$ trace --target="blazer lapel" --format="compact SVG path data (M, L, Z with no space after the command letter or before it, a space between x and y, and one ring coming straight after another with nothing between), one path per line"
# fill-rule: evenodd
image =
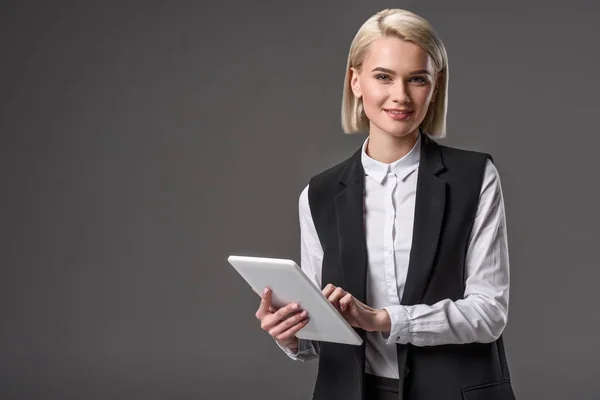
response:
M337 224L340 264L343 284L342 288L360 301L366 304L367 262L367 255L364 222L364 171L361 160L362 146L351 158L348 166L342 173L339 181L341 185L341 191L335 196L334 200ZM355 346L355 354L360 371L364 369L366 338L366 331L358 328L354 328L363 341L362 346ZM362 379L362 374L359 374L358 379Z
M421 154L417 182L412 243L405 287L401 301L401 305L413 305L421 302L429 280L435 259L444 216L446 197L446 182L437 175L445 169L438 144L422 133Z
M366 303L367 255L363 212L364 172L361 161L362 147L351 157L349 165L342 174L340 178L342 189L335 197L335 207L339 248L343 285L343 289L351 294L361 302Z
M433 267L444 217L446 198L446 182L437 175L445 170L438 144L421 132L421 152L417 183L412 244L407 277L401 304L410 305L419 303L423 296ZM343 170L340 176L341 191L335 196L335 207L343 288L360 301L366 304L367 256L364 220L364 171L361 160L362 146L349 160L348 166Z

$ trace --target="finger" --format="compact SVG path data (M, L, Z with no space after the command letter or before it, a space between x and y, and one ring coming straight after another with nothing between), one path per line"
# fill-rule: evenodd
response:
M304 311L299 312L285 320L280 322L275 325L269 330L269 334L274 337L276 337L290 328L296 325L306 318L308 314L306 310L302 310Z
M322 291L322 292L325 297L329 297L337 287L330 283L326 285L326 286Z
M309 317L305 317L295 324L286 330L276 335L275 338L276 339L283 342L291 340L296 334L299 331L303 328L308 324L310 318Z
M270 329L279 322L288 318L299 311L301 311L301 308L299 304L294 302L295 303L290 303L276 311L276 312L267 317Z
M338 304L339 300L344 296L345 296L347 292L345 292L342 288L338 287L333 292L328 298L328 300L334 304Z
M271 292L270 288L266 287L263 292L263 295L261 296L261 300L259 308L256 313L256 317L261 320L263 319L265 315L267 315L269 311L269 307L271 307Z
M350 293L347 293L346 295L342 297L343 298L339 300L340 308L342 311L346 311L350 305L352 301L353 297Z

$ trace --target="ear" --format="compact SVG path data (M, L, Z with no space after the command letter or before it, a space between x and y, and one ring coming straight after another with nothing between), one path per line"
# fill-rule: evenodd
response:
M361 98L362 96L362 92L360 88L360 81L358 72L355 67L351 67L350 72L351 76L350 77L350 85L352 90L354 94L357 98Z

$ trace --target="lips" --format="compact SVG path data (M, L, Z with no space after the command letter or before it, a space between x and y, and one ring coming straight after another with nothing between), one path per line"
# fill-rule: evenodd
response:
M395 114L400 114L400 113L404 114L408 114L413 112L415 110L403 109L383 109L387 112Z
M406 120L410 118L414 111L415 110L401 109L384 109L384 110L388 116L394 120L399 121Z

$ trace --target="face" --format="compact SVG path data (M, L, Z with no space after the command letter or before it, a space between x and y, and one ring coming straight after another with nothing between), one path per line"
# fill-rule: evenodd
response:
M383 37L373 42L370 47L369 52L359 71L352 67L351 86L355 96L362 97L365 113L370 121L370 135L384 134L399 137L418 133L418 128L426 115L429 105L435 99L436 85L436 79L433 61L429 55L417 44L394 37Z

